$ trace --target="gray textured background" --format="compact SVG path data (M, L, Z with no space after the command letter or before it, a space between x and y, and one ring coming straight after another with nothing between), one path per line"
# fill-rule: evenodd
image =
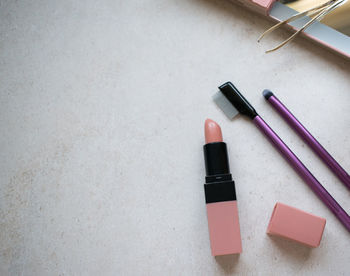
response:
M343 186L265 102L260 92L265 88L272 89L346 169L350 172L350 62L301 38L276 53L267 55L263 52L289 35L281 29L261 44L256 43L257 37L272 24L267 20L225 0L65 1L1 1L0 9L0 275L219 275L236 273L242 275L345 275L350 271L350 235L248 120L241 118L230 122L212 102L211 97L221 82L232 80L271 125L342 205L350 212L350 194ZM232 173L236 182L244 252L240 256L213 258L210 254L204 199L203 124L207 116L219 122L229 149ZM277 200L327 218L327 223L321 246L312 250L292 242L268 237L265 232L272 209Z

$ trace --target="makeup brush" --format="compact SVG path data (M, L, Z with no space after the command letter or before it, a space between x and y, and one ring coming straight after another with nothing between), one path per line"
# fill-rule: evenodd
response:
M289 148L258 114L252 106L231 82L227 82L219 87L219 91L213 97L215 103L219 106L229 119L233 119L238 113L249 117L260 130L269 140L274 146L305 182L346 228L350 233L350 217L346 212L328 192Z
M300 122L282 102L269 90L265 89L263 92L263 96L284 119L296 132L310 147L321 159L348 189L350 190L350 176L340 165L327 151L317 140Z

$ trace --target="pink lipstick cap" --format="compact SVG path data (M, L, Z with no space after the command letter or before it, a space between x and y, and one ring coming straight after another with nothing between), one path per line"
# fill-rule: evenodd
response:
M322 238L322 237L326 222L326 219L287 205L278 202L275 206L267 229L267 234L280 236L286 238L296 241L311 247L318 247Z

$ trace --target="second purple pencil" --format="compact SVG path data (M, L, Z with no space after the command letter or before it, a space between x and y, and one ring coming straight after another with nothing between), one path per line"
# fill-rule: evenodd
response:
M284 119L297 133L310 147L340 180L350 191L350 176L339 164L326 150L312 135L286 107L270 90L264 90L263 94L265 98L275 109Z

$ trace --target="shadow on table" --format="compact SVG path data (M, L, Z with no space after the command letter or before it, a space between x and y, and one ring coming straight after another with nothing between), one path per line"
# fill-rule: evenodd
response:
M239 260L240 254L236 254L234 255L230 255L216 256L215 259L216 261L222 268L226 273L231 273L234 271L235 267Z
M311 253L312 249L312 248L309 247L299 243L276 236L274 236L268 235L269 238L273 243L281 252L282 255L287 256L292 259L296 262L305 262L309 257Z

